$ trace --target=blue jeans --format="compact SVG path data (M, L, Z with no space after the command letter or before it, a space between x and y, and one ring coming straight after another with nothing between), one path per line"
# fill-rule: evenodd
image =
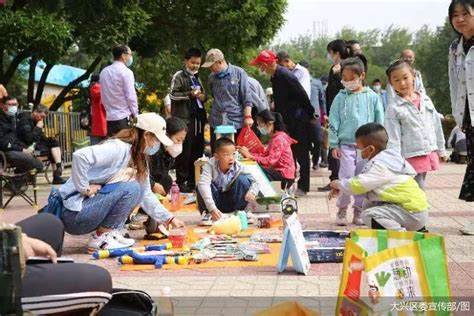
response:
M245 199L245 195L249 190L251 186L251 182L249 178L245 175L240 175L234 182L231 186L229 190L224 192L218 189L214 183L211 183L211 187L212 195L214 201L217 207L221 212L225 213L229 213L233 212L237 210L244 210L247 206L248 202ZM201 213L206 209L205 204L198 190L197 192L198 206Z
M140 184L136 181L118 183L114 190L106 193L98 192L94 197L84 199L82 209L80 212L65 210L62 218L66 232L75 235L81 235L89 233L100 227L112 229L122 228L134 207L139 204L141 196L141 189Z

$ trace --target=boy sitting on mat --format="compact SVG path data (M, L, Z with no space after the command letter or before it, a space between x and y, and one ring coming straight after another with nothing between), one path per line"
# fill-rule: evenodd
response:
M223 213L230 213L239 210L244 210L249 202L254 202L259 191L257 183L250 173L245 170L245 167L234 158L234 154L236 150L234 142L227 138L223 137L215 141L214 145L215 151L214 157L210 159L208 163L203 166L203 170L197 186L197 199L199 211L203 214L203 222L208 222L211 217L213 221L221 218Z
M425 193L420 188L414 178L416 172L410 164L402 157L398 151L391 149L386 149L388 138L387 132L383 126L377 123L370 123L360 127L356 132L356 143L362 158L369 160L361 173L351 178L332 181L330 185L332 189L330 197L334 197L341 192L353 195L365 195L366 199L363 206L362 217L366 225L374 229L421 231L426 231L425 226L428 220L428 211L429 207Z

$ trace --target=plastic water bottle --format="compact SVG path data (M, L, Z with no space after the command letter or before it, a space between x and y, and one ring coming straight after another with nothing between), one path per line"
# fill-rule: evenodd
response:
M173 303L171 299L171 288L168 286L166 286L161 289L161 294L159 298L157 315L167 316L171 316L174 315L174 308Z
M171 205L173 210L178 210L180 206L180 191L179 186L175 183L177 182L173 182L170 192L171 192Z

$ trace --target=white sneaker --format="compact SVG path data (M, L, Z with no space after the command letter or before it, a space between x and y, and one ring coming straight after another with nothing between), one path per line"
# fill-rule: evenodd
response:
M130 218L129 228L132 230L137 230L142 229L144 228L144 224L147 220L148 219L148 215L140 213L133 214Z
M206 211L205 210L202 214L201 221L201 226L212 226L213 224L212 220L212 216L210 212Z
M123 230L114 230L110 232L119 242L127 247L130 247L135 244L135 240L131 238L128 238L124 237L124 231L128 233L125 229L121 229Z
M365 224L362 218L362 214L361 216L362 211L358 209L354 209L353 218L352 223L358 226L364 226Z
M345 208L340 208L337 213L336 218L336 225L341 226L345 226L347 225L347 221L346 217L347 213L347 207L343 207Z
M120 242L112 232L104 232L99 237L95 231L90 237L88 244L88 250L90 251L101 250L108 250L124 248L129 247Z

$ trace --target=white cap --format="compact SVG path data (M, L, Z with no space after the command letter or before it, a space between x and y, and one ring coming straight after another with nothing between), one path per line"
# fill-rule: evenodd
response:
M136 127L149 132L153 133L164 146L172 146L173 142L166 134L166 121L159 115L155 113L151 112L149 113L145 113L137 115L137 120Z

